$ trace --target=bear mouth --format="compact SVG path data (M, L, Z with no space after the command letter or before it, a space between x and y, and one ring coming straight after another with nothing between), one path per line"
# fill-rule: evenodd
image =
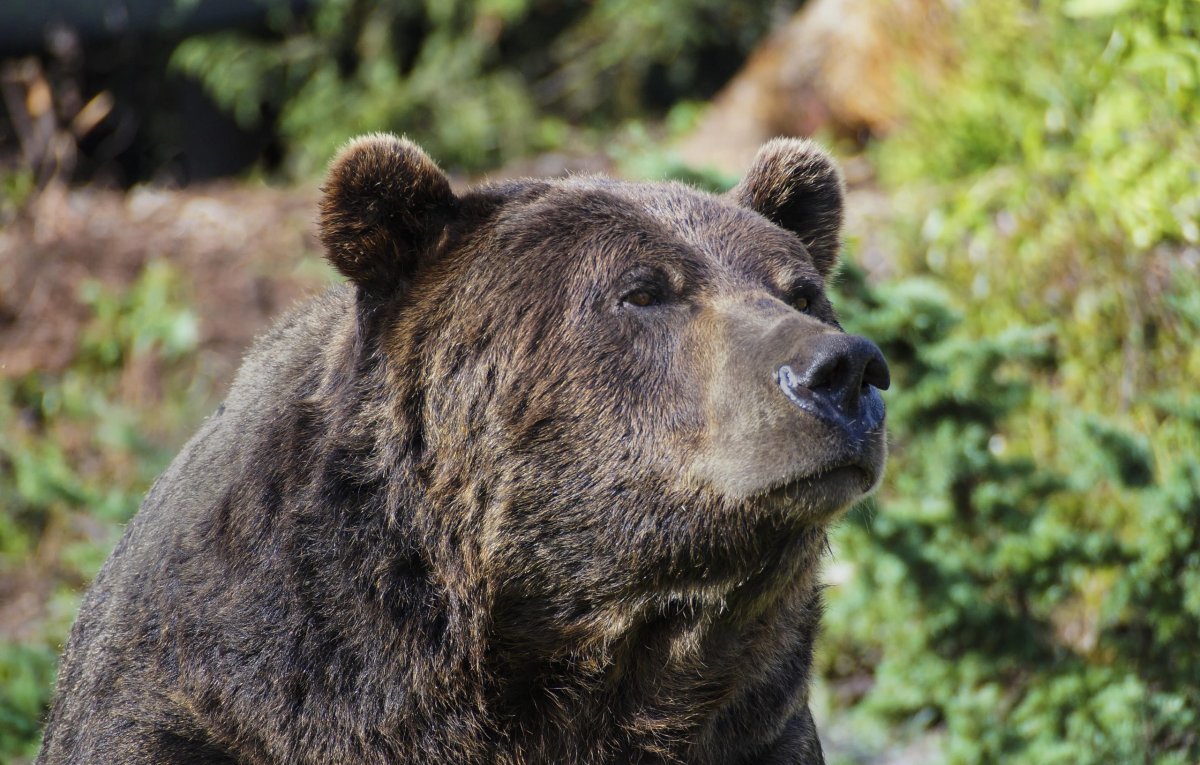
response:
M816 473L791 478L768 489L759 496L769 505L788 509L812 516L826 516L840 511L871 493L878 480L878 472L857 463L849 463L829 467Z

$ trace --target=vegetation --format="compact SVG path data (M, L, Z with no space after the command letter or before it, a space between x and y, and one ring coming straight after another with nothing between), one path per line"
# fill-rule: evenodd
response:
M661 109L682 97L705 98L730 76L774 19L797 4L786 0L756 0L733 4L717 0L669 0L647 4L636 0L600 0L588 4L548 3L537 0L385 0L323 0L309 17L294 18L279 8L275 24L283 38L266 40L238 33L195 38L178 47L172 61L177 70L199 78L216 100L248 125L276 115L293 171L305 176L322 167L338 147L353 135L382 130L419 136L423 146L450 169L476 170L493 166L503 159L560 146L573 128L609 128L619 121Z
M887 396L893 453L889 476L878 497L853 511L834 536L836 561L853 569L832 588L819 662L834 715L891 740L934 732L949 763L1196 763L1200 757L1200 443L1200 137L1200 4L1187 0L981 0L959 6L958 62L939 84L909 83L905 125L867 150L895 212L881 233L893 255L887 279L870 281L853 264L844 269L837 302L849 328L879 341L891 363L895 385ZM324 0L310 20L279 15L280 41L219 34L183 44L174 59L180 69L200 75L216 98L246 121L276 118L293 168L305 174L319 167L346 136L375 128L408 132L450 163L469 169L560 144L581 125L622 135L621 167L645 175L684 172L663 155L644 153L648 138L627 120L655 116L674 99L704 97L713 74L701 62L714 51L740 57L767 25L769 4L597 2L550 14L535 0L483 0L425 4ZM85 284L81 295L93 316L68 369L0 381L0 575L48 574L47 612L25 639L0 645L0 761L31 757L56 658L83 587L104 558L150 482L211 402L205 382L196 383L197 339L186 287L168 265L150 267L127 294ZM17 178L5 198L27 194ZM152 368L150 395L138 384Z
M899 212L891 233L900 279L871 286L849 273L842 307L852 327L883 342L896 382L889 399L893 454L888 485L875 505L859 509L837 536L839 556L857 569L830 597L824 671L832 678L867 675L871 688L854 705L859 713L942 728L948 762L1193 763L1200 759L1200 663L1190 645L1200 634L1200 407L1193 381L1200 378L1200 134L1200 6L1184 1L1039 3L990 0L963 7L959 39L972 41L934 99L914 90L909 125L872 151Z
M202 414L201 406L211 403L196 371L197 326L178 276L163 260L149 266L129 291L120 295L93 282L82 283L80 298L93 312L72 365L58 374L34 373L15 379L0 379L0 575L47 601L47 611L22 642L0 642L0 762L33 757L40 737L40 719L49 700L58 654L65 642L82 590L115 545L124 522L134 513L149 485Z

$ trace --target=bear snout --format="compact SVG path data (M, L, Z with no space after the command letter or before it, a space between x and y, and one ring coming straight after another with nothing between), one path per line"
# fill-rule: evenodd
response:
M871 431L880 425L884 415L884 406L878 391L888 389L890 382L889 368L879 347L862 336L840 334L821 334L809 339L794 357L776 368L774 374L776 384L791 403L811 415L854 432Z

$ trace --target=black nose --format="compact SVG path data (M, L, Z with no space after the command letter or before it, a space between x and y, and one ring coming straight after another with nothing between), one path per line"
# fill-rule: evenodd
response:
M777 378L781 387L794 401L805 388L811 395L832 405L845 415L861 408L865 399L872 395L871 387L885 391L890 385L890 373L882 352L874 343L860 336L841 334L827 334L813 339L801 356L777 369Z

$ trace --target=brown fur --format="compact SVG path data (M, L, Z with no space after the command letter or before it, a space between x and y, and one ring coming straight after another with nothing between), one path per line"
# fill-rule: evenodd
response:
M437 167L414 145L379 135L353 143L332 165L322 209L322 240L355 289L337 289L284 319L250 354L228 397L155 485L86 598L66 651L40 763L815 763L822 757L807 705L808 672L821 604L815 574L830 519L876 484L883 464L882 358L830 351L843 336L822 290L840 235L841 186L834 165L810 143L773 143L730 199L715 198L678 185L636 185L599 178L501 183L454 197Z

